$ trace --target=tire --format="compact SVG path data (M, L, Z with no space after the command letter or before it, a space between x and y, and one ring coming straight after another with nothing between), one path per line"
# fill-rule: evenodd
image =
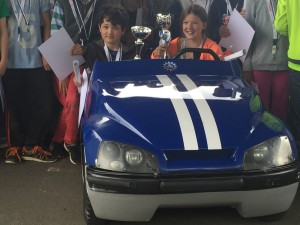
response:
M94 212L90 201L86 190L86 184L84 181L83 194L83 202L84 218L86 222L87 225L105 225L109 222L107 220L101 219L96 217Z
M283 213L279 213L266 216L261 217L261 220L267 222L275 222L281 220L284 216L286 212L281 212Z

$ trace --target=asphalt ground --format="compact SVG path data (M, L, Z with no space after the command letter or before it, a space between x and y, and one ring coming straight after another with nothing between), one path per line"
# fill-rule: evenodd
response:
M46 163L26 162L21 165L8 165L3 162L3 156L0 159L0 225L86 225L83 218L82 199L82 187L81 166L71 164L67 158L55 163ZM274 225L300 225L300 195L299 191L291 207L282 220L275 222L266 222L259 218L243 219L234 209L226 207L214 208L180 209L159 209L150 222L138 222L134 223L124 222L110 222L109 225L263 225L267 224Z

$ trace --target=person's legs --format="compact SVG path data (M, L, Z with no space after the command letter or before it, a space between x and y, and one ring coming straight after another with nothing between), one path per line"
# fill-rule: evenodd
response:
M53 104L52 91L52 79L51 74L47 73L43 68L38 68L34 69L31 69L28 75L28 86L29 108L29 112L28 121L29 121L25 140L24 145L28 146L32 146L41 145L42 141L49 126L50 118Z
M66 150L69 152L70 156L70 161L74 164L80 163L81 159L80 149L78 143L78 122L79 108L80 96L78 92L78 89L75 84L73 80L75 76L73 72L70 77L70 79L68 87L68 92L66 98L66 106L65 104L66 112L66 130L64 140L65 144L64 145Z
M299 152L300 150L300 103L300 73L299 71L295 71L290 69L289 72L288 84L289 86L289 92L288 113L288 123L293 134L296 140L297 145Z
M253 71L253 77L255 82L257 83L259 94L266 109L269 110L270 110L270 102L271 90L271 86L272 72L268 71Z
M7 143L6 126L6 121L5 116L4 107L2 107L2 104L0 99L0 149L3 149L8 147ZM1 79L0 81L1 83ZM1 152L0 154L1 156Z
M5 162L12 164L17 164L21 163L21 149L24 143L25 134L26 126L26 119L28 114L26 109L28 105L26 101L27 97L27 77L26 70L18 69L7 69L5 76L3 78L3 85L6 97L7 106L8 112L8 121L9 125L8 130L9 148L6 152L6 158Z
M66 129L66 112L67 110L65 106L66 104L66 98L63 93L59 91L59 81L56 76L54 79L54 90L57 97L59 101L62 105L62 110L59 116L54 134L53 139L52 137L52 142L57 143L63 143Z
M42 162L53 162L57 159L54 159L49 152L43 150L41 146L46 133L49 126L50 117L53 103L52 94L52 79L51 74L47 73L43 68L37 68L33 69L27 69L27 83L28 87L27 92L27 107L29 111L27 119L28 123L27 124L24 142L24 145L22 151L22 159L27 160Z
M75 76L73 72L70 77L70 81L68 87L68 92L66 98L66 125L67 123L66 130L64 140L66 144L77 144L78 126L79 104L80 100L80 96L77 88L73 81L73 80Z
M272 88L271 109L271 113L278 117L283 121L287 121L288 101L288 71L275 71L277 72L273 72L272 79Z
M28 106L26 101L27 97L27 77L26 70L18 69L8 69L5 76L3 78L3 84L6 97L7 106L9 113L9 123L10 145L14 147L22 147L24 143L26 125L27 111Z

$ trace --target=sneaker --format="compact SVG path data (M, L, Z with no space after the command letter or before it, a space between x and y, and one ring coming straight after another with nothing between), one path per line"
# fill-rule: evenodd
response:
M69 152L69 158L71 162L71 163L76 164L80 164L81 162L81 154L80 150L79 145L75 144L69 144L71 145L64 143L64 147L67 152Z
M5 163L12 164L21 164L22 160L21 155L20 157L21 149L20 147L10 147L6 152L6 153L5 157L6 155Z
M51 142L49 149L49 150L52 155L58 159L67 158L69 155L69 153L65 150L64 145L63 143Z
M29 148L24 146L22 150L22 158L23 160L41 162L45 162L49 163L54 162L57 160L51 153L45 150L43 150L41 146L35 146L29 150L27 149Z

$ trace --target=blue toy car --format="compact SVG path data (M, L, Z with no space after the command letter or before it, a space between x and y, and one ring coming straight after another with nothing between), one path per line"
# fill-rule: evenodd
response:
M101 224L107 220L130 221L149 221L158 208L210 206L234 206L242 217L276 216L281 215L288 210L296 194L299 179L298 154L293 138L283 122L264 110L260 97L241 77L241 71L237 61L206 61L187 59L160 59L111 62L96 62L91 76L82 123L84 154L83 172L84 184L84 207L87 224Z

